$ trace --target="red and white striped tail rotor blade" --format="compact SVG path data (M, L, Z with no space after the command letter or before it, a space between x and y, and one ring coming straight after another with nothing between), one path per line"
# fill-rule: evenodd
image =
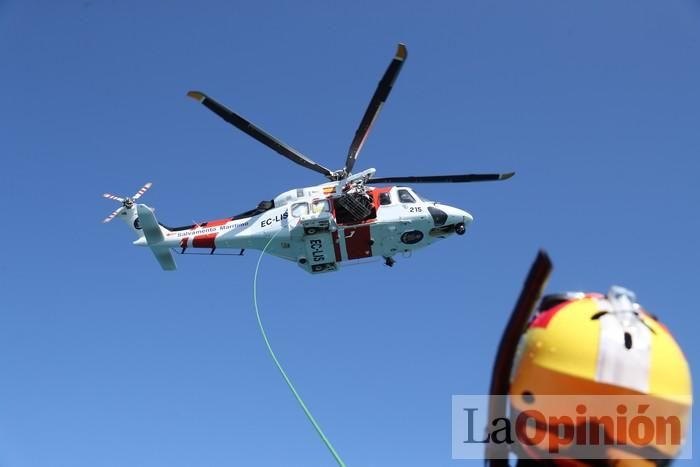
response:
M124 202L125 200L125 199L108 193L104 193L103 196L105 198L116 201L120 202Z
M132 200L136 200L140 198L150 187L151 189L152 184L151 182L147 182L132 198Z
M123 209L125 208L121 207L111 213L110 215L103 220L103 223L108 223L123 211Z

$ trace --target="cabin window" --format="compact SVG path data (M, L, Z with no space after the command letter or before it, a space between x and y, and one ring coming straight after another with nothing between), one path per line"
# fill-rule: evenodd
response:
M384 192L379 194L379 204L382 205L389 205L392 203L390 193L388 192Z
M308 203L304 202L302 203L296 203L292 205L291 210L291 215L294 217L299 217L307 215L309 212L309 208Z
M327 199L324 199L320 200L315 200L312 204L312 213L317 214L330 211L329 203Z
M416 202L414 198L408 190L404 189L399 189L398 192L399 199L401 203L414 203Z

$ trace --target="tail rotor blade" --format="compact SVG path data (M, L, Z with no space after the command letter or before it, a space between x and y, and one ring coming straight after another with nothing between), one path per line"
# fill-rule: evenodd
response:
M124 202L125 200L125 199L108 193L104 193L103 196L104 198L120 202Z
M382 77L368 106L353 139L349 149L343 173L346 176L350 174L354 166L355 162L370 131L372 126L391 91L394 83L400 72L404 62L407 57L407 50L404 44L399 44L395 56Z
M151 188L152 184L151 182L147 182L132 198L132 200L136 200L140 198L146 191Z
M103 223L107 223L111 221L125 209L124 207L121 207L111 213L110 215L103 220Z

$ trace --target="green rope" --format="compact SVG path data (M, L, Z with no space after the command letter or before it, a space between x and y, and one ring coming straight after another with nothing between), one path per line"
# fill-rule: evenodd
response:
M268 242L263 249L257 262L253 283L253 298L256 315L259 328L268 350L274 362L294 396L325 445L328 449L340 467L345 467L345 464L336 451L329 440L323 432L292 383L279 361L275 353L272 348L262 323L257 302L257 279L261 261L267 250L277 234L277 232Z

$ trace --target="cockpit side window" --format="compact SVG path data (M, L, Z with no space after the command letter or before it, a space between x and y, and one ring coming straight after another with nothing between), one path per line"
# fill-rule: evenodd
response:
M329 203L327 199L320 199L322 200L317 200L313 201L312 206L312 211L314 214L318 214L324 212L329 212L330 210Z
M390 205L392 202L391 197L389 192L384 192L379 194L379 204L382 205Z
M414 203L416 202L414 198L408 190L404 189L399 189L398 191L399 201L402 203Z
M304 202L300 203L296 203L292 205L291 210L291 215L294 217L299 217L307 215L309 212L309 208L308 203Z

